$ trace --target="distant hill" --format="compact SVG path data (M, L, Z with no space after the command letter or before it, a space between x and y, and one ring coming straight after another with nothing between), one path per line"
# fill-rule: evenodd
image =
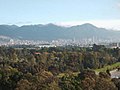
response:
M19 27L15 25L0 25L0 35L7 36L13 38L23 39L32 40L45 40L62 39L73 39L75 37L76 39L87 38L92 38L93 36L96 37L103 39L111 39L109 38L115 39L119 39L120 37L120 31L116 31L108 30L103 28L99 28L91 24L87 23L85 24L70 27L66 27L58 26L53 24L49 24L43 25L42 24L36 25L26 25Z

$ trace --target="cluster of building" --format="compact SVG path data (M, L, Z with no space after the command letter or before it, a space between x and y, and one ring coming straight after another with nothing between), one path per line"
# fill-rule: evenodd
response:
M109 48L113 48L120 47L120 43L118 42L117 42L110 40L106 40L91 38L89 38L77 40L75 38L73 39L61 39L49 41L45 41L35 40L25 40L11 39L8 41L0 41L0 46L4 45L5 46L23 45L35 45L35 46L40 48L43 47L49 47L64 46L71 45L72 46L87 47L92 47L93 44L102 45L103 45Z

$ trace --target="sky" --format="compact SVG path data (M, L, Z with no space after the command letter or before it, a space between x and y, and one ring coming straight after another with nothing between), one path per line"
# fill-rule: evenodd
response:
M99 27L102 27L116 30L120 30L120 0L0 0L0 24L6 24L13 25L11 24L19 25L23 25L38 24L42 24L53 23L58 25L67 26L77 25L85 23L90 23L95 25Z

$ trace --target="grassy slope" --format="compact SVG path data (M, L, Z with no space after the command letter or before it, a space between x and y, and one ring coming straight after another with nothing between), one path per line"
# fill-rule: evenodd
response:
M97 73L101 72L105 72L107 69L112 70L117 69L115 68L120 67L120 62L117 62L117 63L110 65L105 66L104 68L97 69L93 70ZM57 77L61 78L62 77L67 73L60 73ZM79 72L74 72L73 75L75 75L75 76L79 74Z
M120 67L120 62L117 62L117 63L110 65L105 66L104 68L97 69L94 71L99 72L104 72L108 69L109 70L113 70L117 68L118 67Z

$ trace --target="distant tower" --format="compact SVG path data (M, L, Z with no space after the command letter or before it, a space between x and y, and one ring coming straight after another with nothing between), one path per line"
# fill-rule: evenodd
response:
M74 44L76 42L75 38L74 36L73 40Z
M93 36L92 42L95 43L95 37Z
M74 33L73 42L75 43L76 42L75 35L75 31L74 29Z
M119 47L119 43L117 41L117 47Z

